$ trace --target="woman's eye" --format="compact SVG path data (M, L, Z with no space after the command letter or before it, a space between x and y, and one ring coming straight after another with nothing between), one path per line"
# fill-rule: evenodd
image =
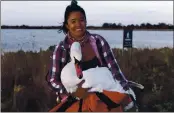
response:
M84 19L80 19L80 21L84 21Z
M75 20L74 20L72 21L71 22L71 23L75 23Z
M84 22L86 20L84 19L80 19L81 22Z

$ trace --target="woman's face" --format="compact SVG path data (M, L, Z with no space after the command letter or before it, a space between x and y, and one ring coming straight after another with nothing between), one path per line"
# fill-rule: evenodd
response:
M79 11L74 11L76 12L71 12L68 18L66 26L68 30L69 31L71 36L76 39L77 39L77 40L82 38L84 36L86 29L86 20L84 14Z

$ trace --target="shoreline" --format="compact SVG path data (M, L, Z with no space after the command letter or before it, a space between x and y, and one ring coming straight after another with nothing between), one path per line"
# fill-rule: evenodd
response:
M16 30L59 30L59 28L1 28L1 30L13 30L11 29ZM173 29L131 29L134 31L173 31ZM125 29L120 29L106 28L95 28L97 29L91 28L87 28L87 30L123 30Z

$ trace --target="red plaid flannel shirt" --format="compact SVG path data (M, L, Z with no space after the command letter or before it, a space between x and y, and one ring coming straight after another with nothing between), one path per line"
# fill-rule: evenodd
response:
M65 41L62 41L56 46L51 58L51 62L49 72L46 78L48 83L49 83L53 90L60 93L65 93L66 91L61 82L60 77L61 71L66 64L70 61L69 50L70 50L70 46L71 44L66 40L68 40L68 36L66 36L64 40ZM121 85L124 87L127 83L127 81L120 69L118 64L108 43L102 36L95 34L90 34L88 31L88 38L92 40L94 45L92 46L96 46L99 58L103 66L108 67L109 69L112 73L114 78L120 81Z

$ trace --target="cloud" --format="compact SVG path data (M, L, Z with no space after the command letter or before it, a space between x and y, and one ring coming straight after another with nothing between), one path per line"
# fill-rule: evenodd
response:
M173 23L173 1L78 1L79 5L85 9L87 15L88 23L88 24L92 25L100 25L104 22L119 23L119 22L123 24L130 24L134 23L139 24L142 22L146 22L149 21L153 23L151 24L155 23L160 22L158 21L169 23ZM23 24L32 25L58 25L58 23L63 22L64 14L66 6L70 4L70 1L2 1L1 4L1 24L12 25L19 25Z

